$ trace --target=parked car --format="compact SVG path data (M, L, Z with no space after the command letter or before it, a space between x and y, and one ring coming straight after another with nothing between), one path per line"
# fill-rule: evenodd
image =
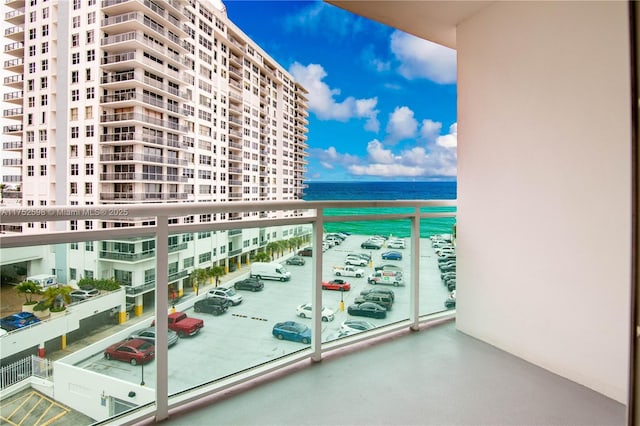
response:
M40 319L36 317L33 313L27 312L21 312L9 315L4 317L0 319L0 328L5 330L10 331L23 328L33 324L39 323Z
M382 255L381 256L383 260L402 260L402 253L401 253L397 251L389 251L382 253Z
M129 335L129 339L138 339L145 340L155 345L156 339L156 331L155 327L148 327L135 331ZM172 330L168 330L167 342L169 348L173 345L178 342L179 338L177 333Z
M366 289L361 291L360 294L362 296L366 296L370 294L381 294L385 295L389 297L393 300L395 299L395 295L393 291L393 290L378 287L374 287L376 288Z
M403 270L402 268L396 265L389 264L385 264L383 265L377 266L373 269L376 271L391 271L402 272Z
M325 290L336 290L349 291L350 289L350 284L342 279L333 279L335 280L327 281L323 281L322 284L322 289Z
M228 299L223 298L219 297L210 297L212 298L207 298L194 302L194 312L201 313L199 312L207 313L215 315L220 315L226 312L231 303Z
M310 257L312 256L312 248L310 247L305 247L297 252L298 257L299 256Z
M305 265L306 262L304 258L296 255L297 256L293 256L286 260L286 264L289 265Z
M243 297L235 292L232 288L219 287L209 290L207 293L207 298L221 298L229 301L232 305L236 306L242 303Z
M136 365L146 363L154 359L155 355L155 345L143 339L128 339L114 344L106 348L104 352L105 358L109 360L113 359L131 363L129 364Z
M305 344L309 344L311 341L311 332L310 328L303 324L292 321L286 321L275 324L272 330L272 335L281 340L287 340L299 342Z
M312 304L310 303L300 304L296 309L296 313L299 317L304 318L312 318ZM325 307L322 307L321 317L322 321L327 322L333 320L335 316L334 311Z
M348 314L356 316L362 316L382 319L386 317L386 309L378 304L371 302L365 302L363 303L350 305L348 308Z
M354 304L359 304L368 302L372 302L378 304L388 311L392 310L393 300L389 295L371 292L369 294L357 296L354 300Z
M346 320L341 324L339 332L339 337L343 337L349 335L373 329L377 326L367 321L359 320L353 320L349 319L351 320Z
M406 247L406 245L404 240L395 239L393 240L389 240L386 245L388 247L386 248L405 249Z
M380 242L371 240L366 240L368 241L363 242L360 247L363 249L374 249L378 250L381 249L382 245Z
M94 297L100 294L99 290L93 287L82 287L82 288L74 290L69 293L72 302L77 302L85 300L89 298Z
M347 265L362 266L366 266L369 262L370 261L359 256L351 255L347 255L345 259L345 264Z
M350 253L346 255L349 256L353 256L361 258L367 261L367 264L371 259L371 255L367 253Z
M236 290L249 290L254 292L261 291L264 287L264 282L255 278L245 278L245 279L238 281L233 285Z

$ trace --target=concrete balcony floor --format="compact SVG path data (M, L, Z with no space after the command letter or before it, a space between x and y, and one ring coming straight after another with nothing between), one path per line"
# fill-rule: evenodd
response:
M585 387L558 376L457 331L454 321L447 321L416 332L407 331L325 354L322 362L310 365L310 361L302 362L284 371L201 400L172 412L170 418L161 424L190 425L502 425L625 425L625 406Z

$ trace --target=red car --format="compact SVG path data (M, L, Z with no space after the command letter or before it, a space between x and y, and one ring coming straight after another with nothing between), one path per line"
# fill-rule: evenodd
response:
M131 339L119 342L110 346L103 352L106 359L113 359L131 363L133 365L149 362L155 358L155 348L153 344L145 340L139 339Z
M327 281L323 281L322 284L322 289L325 290L336 290L349 291L350 289L350 284L347 282L341 279L333 279L335 280Z

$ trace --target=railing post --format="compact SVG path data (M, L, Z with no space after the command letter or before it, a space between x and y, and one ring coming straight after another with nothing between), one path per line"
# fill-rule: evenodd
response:
M411 280L409 284L410 290L410 308L409 317L411 322L410 329L414 331L419 331L419 325L420 277L420 207L416 205L414 215L411 219L411 254L410 258Z
M165 215L156 217L156 278L155 299L156 313L155 311L156 343L155 347L156 353L156 421L160 421L168 418L168 345L167 341L168 335L168 223L168 216Z
M316 218L312 226L313 230L312 261L313 261L312 278L313 285L312 298L312 316L313 320L312 329L312 347L313 351L311 357L313 361L317 362L321 361L321 350L322 340L321 336L322 326L321 322L322 310L322 245L324 229L324 209L318 208L316 211Z

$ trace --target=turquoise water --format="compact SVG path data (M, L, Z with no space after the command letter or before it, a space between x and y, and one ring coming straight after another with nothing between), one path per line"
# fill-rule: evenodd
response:
M435 200L454 200L456 196L456 182L309 182L304 198L309 201L328 200L406 200L414 199ZM389 221L363 221L332 223L325 224L325 232L344 232L361 235L391 235L399 237L410 237L410 220L391 220ZM425 238L435 234L452 234L455 217L439 218L420 219L420 237ZM327 209L324 213L328 216L399 213L408 213L414 210L410 208L387 208L363 209L350 208L346 209ZM455 215L455 208L441 207L437 208L423 209L423 212L450 212Z

